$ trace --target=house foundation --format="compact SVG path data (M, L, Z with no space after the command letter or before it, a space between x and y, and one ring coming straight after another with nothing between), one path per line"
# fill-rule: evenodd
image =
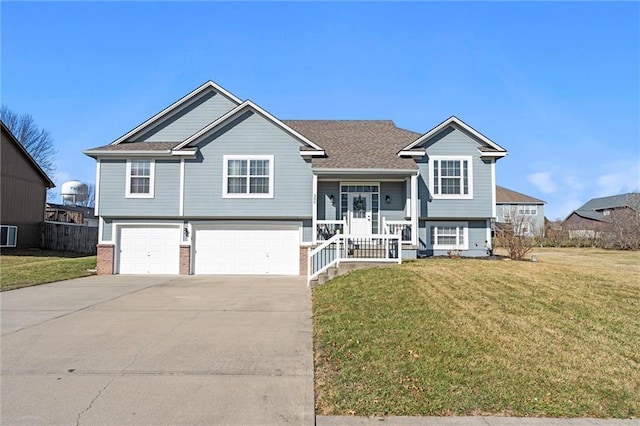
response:
M179 275L190 275L190 263L191 265L190 259L191 247L187 245L180 245L180 256Z
M114 260L114 244L97 244L97 275L109 275L113 274Z

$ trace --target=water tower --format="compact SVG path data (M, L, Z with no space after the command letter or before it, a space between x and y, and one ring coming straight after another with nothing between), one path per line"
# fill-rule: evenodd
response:
M87 200L88 196L88 186L80 181L72 180L74 181L68 181L62 184L61 191L62 203L65 205L76 205Z

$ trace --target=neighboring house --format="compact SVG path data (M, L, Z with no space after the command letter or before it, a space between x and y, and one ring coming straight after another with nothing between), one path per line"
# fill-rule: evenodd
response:
M640 194L636 193L628 193L591 199L585 204L570 214L562 223L562 229L569 231L569 238L595 238L599 236L600 232L609 230L613 221L613 216L626 211L640 212Z
M84 225L90 227L98 227L98 218L95 216L93 207L61 204L47 203L46 208L46 213L45 217L47 221L68 223Z
M345 257L368 259L447 255L451 250L466 256L485 256L495 212L495 161L507 154L506 150L453 116L423 135L396 127L392 121L342 120L280 120L249 100L242 101L213 82L208 82L109 144L84 152L97 160L96 198L95 211L99 218L98 273L219 274L307 274L309 267L316 271L319 260L311 246L331 257L330 245L337 240Z
M41 225L44 219L46 195L47 189L55 186L52 181L31 156L3 122L1 122L1 161L0 168L1 174L0 247L35 248L40 247L41 233Z
M544 201L500 186L496 186L496 209L497 217L496 222L498 226L503 228L507 224L512 227L516 235L527 236L532 236L544 232Z

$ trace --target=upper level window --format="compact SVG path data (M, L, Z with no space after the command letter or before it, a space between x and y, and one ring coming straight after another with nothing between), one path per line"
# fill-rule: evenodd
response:
M443 198L456 199L469 199L473 198L472 180L472 158L469 156L458 156L452 157L436 156L432 156L430 163L430 180L432 187L433 199Z
M227 155L223 157L224 164L223 189L223 198L273 198L273 156L247 156Z
M0 228L0 247L15 247L17 242L17 226L3 225Z
M127 163L127 179L126 198L154 198L154 178L155 162L151 160L129 160Z

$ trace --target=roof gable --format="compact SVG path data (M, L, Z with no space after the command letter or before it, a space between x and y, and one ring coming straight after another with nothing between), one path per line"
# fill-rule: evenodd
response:
M225 124L229 122L243 113L250 110L258 114L276 126L300 141L307 148L302 151L309 151L308 147L313 151L323 152L323 148L312 141L272 115L248 99L224 115L189 137L174 148L175 151L191 146L195 146L200 141Z
M540 204L544 204L544 201L500 186L496 185L496 203L503 203L507 204L509 203Z
M402 151L407 151L417 147L425 143L445 130L452 127L465 133L477 142L480 146L479 148L484 156L501 157L507 154L506 150L461 120L454 116L452 116L436 126L403 148Z
M31 166L42 179L45 184L46 188L51 188L56 187L54 183L24 147L13 134L10 130L4 123L5 122L0 121L2 136L3 134L3 140L5 139L11 143L25 159L27 163Z
M126 141L135 135L139 135L156 127L173 117L181 111L196 102L208 93L213 92L219 94L228 99L235 105L239 105L242 101L234 95L212 81L208 81L199 87L133 129L120 137L110 144L116 145Z

